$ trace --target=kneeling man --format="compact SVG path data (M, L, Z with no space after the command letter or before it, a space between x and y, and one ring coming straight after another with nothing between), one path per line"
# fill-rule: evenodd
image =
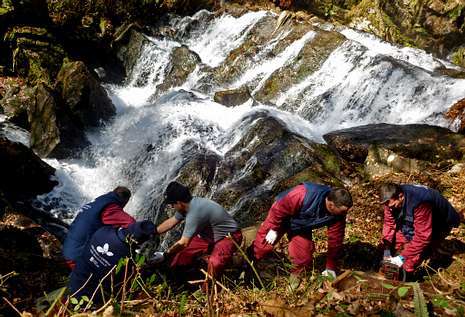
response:
M401 185L389 183L381 185L380 190L381 202L384 206L384 220L382 244L385 250L384 255L385 259L408 272L413 272L424 257L428 250L434 249L450 233L452 228L458 226L460 222L460 216L449 202L436 190L420 185ZM401 253L397 256L391 258L391 252Z
M251 249L252 257L256 260L260 260L272 251L274 246L286 232L289 240L288 252L293 266L290 277L297 280L300 273L311 268L315 248L312 238L312 229L328 226L328 249L326 265L326 270L322 273L326 276L336 277L337 260L343 243L345 227L345 215L352 206L352 197L346 189L340 188L333 188L323 185L309 182L305 182L279 195L271 207L265 220L259 229Z

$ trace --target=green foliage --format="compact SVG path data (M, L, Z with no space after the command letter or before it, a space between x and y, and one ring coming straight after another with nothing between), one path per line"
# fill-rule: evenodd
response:
M400 298L405 297L410 289L410 287L406 286L402 286L404 287L399 287L397 291L398 294Z
M86 303L87 306L87 303L91 303L90 299L87 296L83 296L79 299L78 299L74 297L71 298L70 301L71 304L74 305L73 310L75 312L79 311L82 307L83 308Z
M145 264L146 259L144 255L138 254L137 254L135 259L136 263L137 266L141 266Z
M463 11L464 7L465 6L458 5L448 13L449 18L454 21L458 19L461 15Z
M395 289L395 286L394 286L390 284L384 283L382 283L382 286L387 289L391 289L389 290Z
M437 296L432 299L432 301L433 305L437 307L444 308L448 308L449 306L448 300L441 296Z
M423 293L418 282L416 282L411 284L413 288L414 294L414 298L415 316L418 317L427 317L429 316L427 307L425 299Z
M185 314L186 310L187 299L187 295L184 293L183 293L179 302L179 313L181 316Z
M121 258L118 262L117 266L115 270L115 273L118 274L119 274L119 273L123 267L124 265L125 267L128 262L128 258Z

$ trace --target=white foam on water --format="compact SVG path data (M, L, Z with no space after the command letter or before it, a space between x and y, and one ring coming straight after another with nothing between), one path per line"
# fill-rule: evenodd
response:
M258 11L256 12L250 12L243 15L238 18L225 14L215 20L199 38L194 38L188 41L189 48L197 53L201 58L202 62L212 67L218 66L226 58L228 53L239 46L244 40L248 33L259 20L270 14L265 11Z
M267 60L251 68L244 73L233 85L235 87L239 87L251 81L256 78L260 78L260 82L254 90L254 92L260 90L266 81L274 72L293 61L305 45L305 44L309 42L315 37L316 33L313 31L309 31L301 38L295 41L273 59Z
M459 69L457 66L449 62L442 60L436 58L431 54L419 49L410 47L399 47L391 44L380 39L374 35L345 27L335 29L338 31L350 40L355 41L366 47L371 51L377 54L381 54L390 56L398 60L401 60L429 71L433 71L437 68L445 67Z

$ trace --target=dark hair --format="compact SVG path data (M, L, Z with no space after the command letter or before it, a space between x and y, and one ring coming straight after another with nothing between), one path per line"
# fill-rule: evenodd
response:
M385 183L380 186L379 191L380 196L381 200L381 204L392 198L394 199L398 198L400 193L402 193L402 190L400 185L393 183Z
M188 203L192 200L192 196L188 188L188 187L185 186L175 181L174 181L170 183L169 183L165 191L165 203L168 204L172 204L177 202L178 201L185 202L183 203Z
M351 208L353 205L352 197L350 193L347 189L343 188L333 188L329 193L327 197L329 201L333 202L336 206L337 207L343 207Z
M127 203L129 200L131 196L131 192L127 187L119 186L113 190L124 203Z

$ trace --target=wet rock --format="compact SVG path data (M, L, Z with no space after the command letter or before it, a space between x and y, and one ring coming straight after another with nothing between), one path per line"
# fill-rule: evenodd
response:
M8 201L13 202L20 200L29 200L40 194L49 192L58 182L52 179L55 169L44 162L28 148L23 144L10 141L4 137L0 137L0 167L2 178L0 185L0 190Z
M314 72L318 70L333 50L345 41L345 37L336 32L319 31L313 38L308 40L292 62L287 63L281 68L277 70L269 77L258 91L254 95L255 99L262 102L272 101L283 91L287 91L291 87L299 83L309 76Z
M391 151L405 158L421 160L436 163L449 160L458 160L462 159L465 153L465 141L464 137L447 129L439 127L420 124L402 125L380 124L372 124L368 125L345 129L331 132L323 136L329 146L339 152L344 159L352 162L363 163L367 157L371 145Z
M58 74L56 84L57 91L61 94L61 98L64 102L66 107L71 113L74 120L79 120L79 126L88 127L98 127L102 122L111 118L117 112L106 92L97 80L94 74L90 72L83 62L78 61L76 62L65 62Z
M453 105L449 108L449 110L445 113L445 117L450 120L452 126L453 126L457 127L457 131L462 134L465 133L465 98L458 101Z
M217 154L195 144L186 144L183 148L183 153L190 153L188 157L185 157L186 162L182 166L179 171L178 175L176 179L190 188L191 191L197 196L206 196L209 192L218 166L222 158Z
M236 130L245 132L239 141L222 157L209 151L195 143L188 142L183 148L182 155L184 162L172 178L185 184L192 190L193 194L210 198L216 201L232 214L241 226L248 226L263 218L277 194L304 181L313 181L332 185L341 186L345 177L346 165L327 145L315 143L289 131L284 123L264 111L252 114L245 118Z
M201 100L195 93L182 89L179 90L171 91L164 94L157 99L156 96L152 97L151 99L152 101L156 100L158 104L159 103L176 102L189 102Z
M135 65L139 58L142 51L143 46L149 41L146 36L139 31L139 26L133 23L131 24L122 25L119 30L117 30L115 35L114 46L117 53L117 57L123 65L127 76L130 77Z
M60 142L60 134L57 122L56 111L57 106L52 90L43 84L39 84L34 89L34 93L35 99L29 108L28 115L28 119L30 123L31 141L31 146L40 156L45 157L52 153Z
M44 28L28 26L20 26L9 29L5 36L5 41L10 45L12 52L12 70L19 75L27 78L29 84L33 85L42 82L49 84L53 82L61 66L63 59L66 55L63 48L49 32Z
M213 80L213 84L230 84L240 76L249 67L254 63L259 62L253 59L263 47L268 42L273 38L273 34L276 24L276 18L268 15L256 23L251 29L240 46L230 52L228 56L222 64L213 70L213 76L206 76L203 80L209 83ZM276 53L280 50L277 48L267 54L271 55L278 54ZM263 59L268 56L259 56Z
M31 146L37 154L43 157L49 157L62 158L75 155L78 151L89 144L84 132L84 126L75 118L73 118L68 108L56 103L59 99L51 89L44 84L38 84L34 89L35 100L31 105L28 112L28 117L30 125L31 141Z
M170 65L166 72L165 77L163 83L157 86L157 93L166 91L171 88L175 87L180 86L185 82L188 77L195 69L201 60L197 53L190 50L187 46L183 45L183 46L174 48L170 56Z
M325 145L315 143L297 135L288 130L283 122L270 116L265 112L251 115L244 120L239 130L243 129L245 133L236 145L226 153L218 168L213 184L212 197L232 212L242 225L248 225L252 224L266 213L275 195L282 191L303 181L313 181L337 185L341 185L342 172L339 158Z
M242 104L251 98L250 92L247 86L244 86L239 88L235 89L215 92L214 97L214 101L221 104L226 106L229 107L237 106Z

